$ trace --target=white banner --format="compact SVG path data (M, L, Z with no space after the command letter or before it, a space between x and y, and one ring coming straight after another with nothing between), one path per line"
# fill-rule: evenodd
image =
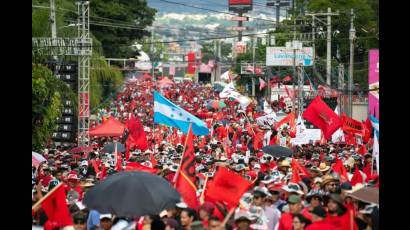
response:
M295 138L291 139L292 146L293 145L297 145L308 144L311 142L320 141L321 139L321 130L319 129L305 129L304 132L300 133L297 134Z

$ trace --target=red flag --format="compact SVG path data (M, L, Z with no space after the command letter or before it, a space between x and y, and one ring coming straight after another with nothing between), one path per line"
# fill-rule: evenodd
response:
M287 76L281 81L283 82L287 82L292 80L292 77L288 75L289 76Z
M180 167L175 177L175 184L176 190L180 193L182 197L185 202L189 207L194 208L198 207L198 200L196 194L197 189L195 185L196 178L195 173L196 173L195 168L195 160L193 138L192 127L190 125L185 144L185 151L183 155Z
M91 163L93 167L96 174L98 174L100 172L99 167L96 161L95 160L91 160Z
M60 228L71 225L73 224L70 213L67 207L65 191L64 186L60 184L57 189L42 202L41 206L48 218L48 220L44 227L45 230L51 230L55 227Z
M350 182L352 186L353 186L359 183L363 183L363 177L358 168L356 164L354 175L353 173L353 175Z
M240 175L234 172L230 171L224 167L220 167L216 173L213 181L208 181L207 188L205 194L205 198L211 201L217 201L226 202L229 208L237 206L241 197L253 184L247 180Z
M304 177L311 177L310 173L308 171L304 166L300 165L300 163L296 160L292 159L292 161L295 166L299 171L299 173L302 173Z
M107 169L104 163L102 165L101 175L100 173L99 179L102 180L107 176Z
M301 180L301 178L299 174L299 169L296 165L296 160L294 159L293 158L291 163L292 173L292 177L290 181L290 182L298 184Z
M157 170L153 168L148 167L140 164L141 163L133 162L127 162L125 169L125 171L141 171L148 172L154 174L158 173L157 172Z
M295 114L294 112L290 112L289 114L277 123L275 125L275 129L277 129L281 126L286 123L289 123L290 129L292 130L296 127L295 118Z
M348 178L346 169L343 164L343 163L340 159L336 159L336 163L332 166L332 170L340 175L341 181L341 182L345 182L348 181Z
M367 153L367 149L365 144L362 144L360 148L359 149L358 153L362 154L360 155L365 155Z
M340 120L338 115L325 103L322 100L318 95L310 104L304 112L302 117L307 120L322 130L326 139L329 139L334 132L340 127Z
M261 91L266 85L266 82L261 78L259 78L260 86L259 90Z
M129 131L129 133L126 144L131 148L135 148L144 151L148 148L148 144L146 134L141 123L139 119L133 115L131 115L131 117L128 123L127 122L127 127Z
M358 133L362 133L362 123L352 118L348 117L344 114L341 116L341 120L342 130L345 132Z

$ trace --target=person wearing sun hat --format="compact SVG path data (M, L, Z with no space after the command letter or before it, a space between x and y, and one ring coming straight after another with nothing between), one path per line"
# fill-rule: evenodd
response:
M302 214L307 218L310 220L312 220L312 215L311 213L314 208L323 204L323 192L320 190L311 190L306 196L306 200L309 204L309 206L304 208L302 211Z
M323 179L322 186L322 188L325 192L334 193L337 191L339 184L339 180L336 178L330 175L326 175L321 179Z

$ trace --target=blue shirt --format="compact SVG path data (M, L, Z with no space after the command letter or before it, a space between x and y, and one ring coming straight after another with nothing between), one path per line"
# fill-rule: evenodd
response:
M87 222L87 230L89 230L93 227L100 224L100 216L99 212L95 210L91 210L88 217Z

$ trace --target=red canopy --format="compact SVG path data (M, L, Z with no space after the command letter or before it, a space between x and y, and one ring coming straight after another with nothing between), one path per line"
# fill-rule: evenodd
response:
M147 73L144 73L143 78L145 80L152 80L152 76Z
M160 87L162 88L171 86L175 84L174 82L167 77L164 77L164 78L157 82L159 86Z
M125 127L125 125L121 122L117 120L112 117L110 117L110 118L100 125L95 128L91 130L90 129L89 135L92 136L119 136L123 135Z

